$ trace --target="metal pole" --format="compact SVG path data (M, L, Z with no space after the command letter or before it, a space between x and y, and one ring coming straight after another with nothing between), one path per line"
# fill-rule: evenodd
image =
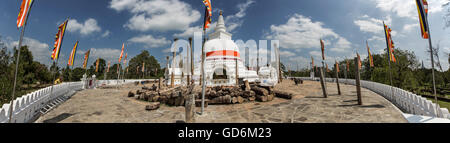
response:
M432 72L433 88L433 92L436 104L436 117L439 117L439 114L438 109L439 111L438 105L439 105L437 96L436 91L435 78L435 74L434 70L435 70L434 60L432 44L431 37L430 29L428 21L428 20L427 16L425 19L427 24L428 30L428 36L430 52L432 67Z
M205 91L206 85L205 80L206 82L205 77L206 79L205 75L204 66L205 58L206 58L204 53L205 47L204 48L206 41L206 30L207 29L203 28L203 35L204 37L202 47L202 70L201 68L202 72L202 91L201 108L201 116L204 112L204 108L205 96Z
M18 45L18 53L16 62L16 66L14 80L13 92L12 92L10 108L9 111L10 109L9 123L13 122L12 121L12 118L14 101L15 93L17 82L17 75L19 62L20 58L20 54L23 38L25 28L26 24L26 22L25 22L23 27L21 28L21 32Z
M50 99L53 95L53 90L55 83L54 83L56 76L56 74L58 66L59 56L56 61L56 64L54 61L55 66L55 70L53 70L54 72L53 73L53 77L51 90L49 98L50 96Z

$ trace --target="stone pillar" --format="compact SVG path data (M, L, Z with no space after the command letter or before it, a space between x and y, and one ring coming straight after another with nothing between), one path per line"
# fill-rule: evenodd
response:
M336 69L335 67L336 71L336 81L337 85L338 95L341 95L341 92L339 82L339 75L338 70L337 70L339 65L337 63L336 65Z
M324 98L327 98L326 84L324 83L326 82L324 78L324 70L323 72L324 68L319 68L320 74L320 81L323 93Z
M360 76L360 72L359 69L360 71L358 64L359 63L358 58L355 58L355 73L356 81L355 79L356 84L357 96L358 105L362 105L363 103L362 104L361 89Z
M195 94L192 94L188 95L186 100L185 103L185 122L188 123L194 123L195 121L195 116L194 118L195 114L194 112L195 106Z

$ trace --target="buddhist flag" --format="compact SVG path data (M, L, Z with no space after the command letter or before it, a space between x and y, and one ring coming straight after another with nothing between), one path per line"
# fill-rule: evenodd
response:
M87 63L89 58L90 52L90 50L88 50L85 54L83 66L84 69L88 68L87 67Z
M349 65L349 60L346 60L346 68L347 72L349 72L350 64Z
M118 61L120 65L120 63L121 61L123 56L124 50L124 42L123 44L120 56Z
M108 60L108 64L107 71L105 72L109 73L110 66L111 62L109 61Z
M427 39L429 38L429 28L427 22L428 7L428 3L427 0L416 0L417 8L418 12L419 20L422 36L422 38Z
M361 69L362 67L360 55L357 53L358 67L358 69Z
M335 61L336 65L336 71L339 73L340 72L339 67L339 65L337 61Z
M127 52L125 55L124 61L124 65L126 65L127 59Z
M373 57L370 51L370 46L369 48L368 43L366 40L366 45L368 52L369 59L370 65L370 67L374 67Z
M328 64L326 62L326 68L327 72L331 72L330 71L328 67Z
M210 28L209 27L212 22L212 11L211 0L203 0L203 2L206 8L205 9L204 27L204 29Z
M145 70L145 62L143 62L142 68L142 72L146 71Z
M96 68L95 72L98 72L99 62L99 60L100 62L99 57L96 62Z
M315 67L314 60L315 59L311 56L312 63L312 67Z
M53 51L51 57L52 60L57 60L59 56L60 51L63 40L64 35L66 27L67 27L68 20L65 21L65 22L58 27L58 31L55 38L56 39L55 42Z
M126 73L128 74L128 66L126 69Z
M394 54L394 43L392 39L391 33L392 31L388 26L384 24L385 34L387 45L387 49L390 61L395 62L396 62L396 60Z
M325 59L324 49L325 51L324 47L325 49L324 44L324 43L322 39L320 39L321 49L322 53L322 57L324 61Z
M19 28L23 26L26 21L33 2L33 0L23 0L20 8L19 14L17 20L17 27Z
M77 40L70 55L68 63L68 66L73 66L74 61L76 54L76 52L79 40L78 42Z

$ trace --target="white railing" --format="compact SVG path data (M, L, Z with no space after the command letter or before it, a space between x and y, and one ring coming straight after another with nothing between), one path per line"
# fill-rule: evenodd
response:
M368 81L361 80L361 86L374 92L382 96L389 101L394 105L405 113L417 115L426 116L436 117L437 114L439 118L445 118L450 119L450 114L447 108L442 108L437 104L433 103L425 98L399 88L379 83ZM339 83L344 83L352 85L355 85L355 79L339 79ZM326 82L335 82L335 78L326 78ZM305 80L314 80L309 77L300 77L300 79Z
M17 98L13 102L13 117L12 122L17 123L24 123L28 122L32 119L39 114L40 109L45 106L45 104L52 100L61 96L65 95L71 91L80 90L82 86L82 82L72 82L70 83L65 83L59 84L54 86L52 94L51 93L51 87L47 87ZM0 123L5 123L9 122L10 112L10 103L3 105L0 109Z
M40 114L41 108L45 107L47 103L57 98L68 94L72 94L77 91L82 90L85 83L81 82L74 82L58 84L53 87L53 92L51 96L51 87L47 87L17 98L14 101L13 115L12 122L15 123L26 123L32 121L36 116ZM99 86L102 85L114 85L119 84L119 85L131 83L135 82L148 81L154 81L154 79L137 80L131 79L125 80L98 80L95 85ZM1 106L0 111L0 123L8 123L10 115L10 103Z

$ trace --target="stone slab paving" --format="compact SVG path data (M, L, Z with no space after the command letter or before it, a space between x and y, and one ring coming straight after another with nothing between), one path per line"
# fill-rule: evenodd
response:
M356 105L356 90L355 86L341 84L342 95L337 95L336 83L327 83L329 97L323 99L319 82L310 81L306 81L303 85L295 86L292 81L286 80L282 84L277 85L276 89L294 93L295 97L291 100L276 98L270 102L253 102L241 104L229 105L211 105L206 108L204 115L196 115L196 122L201 123L384 123L382 122L406 123L407 121L398 109L382 97L366 89L362 90L363 106ZM64 123L80 122L87 123L172 123L184 121L184 107L170 107L163 104L158 110L150 111L145 111L145 106L149 103L126 97L129 90L135 91L143 86L135 86L130 84L124 86L119 89L96 89L86 90L79 92L65 103L38 119L36 122L41 123L57 122ZM195 109L200 112L200 107Z

